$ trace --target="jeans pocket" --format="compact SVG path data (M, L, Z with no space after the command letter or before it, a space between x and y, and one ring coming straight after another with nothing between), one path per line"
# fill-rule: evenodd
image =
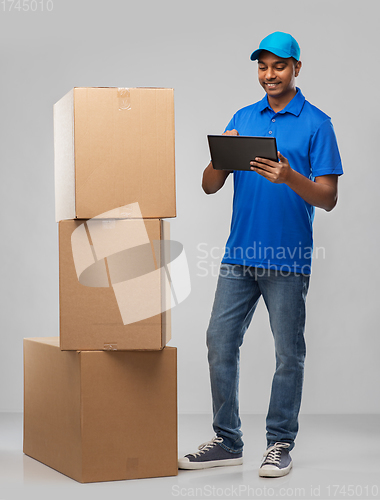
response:
M220 265L219 276L220 276L224 278L227 277L233 278L237 278L241 277L243 273L242 272L243 266L238 264L235 264L223 263Z
M234 266L233 264L223 263L221 263L219 273L220 276L224 277L228 276L231 272Z

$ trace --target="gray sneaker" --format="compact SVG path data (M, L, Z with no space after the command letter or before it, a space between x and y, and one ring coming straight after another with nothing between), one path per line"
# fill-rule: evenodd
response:
M292 467L292 460L289 453L287 449L290 445L289 443L281 442L277 442L272 446L271 446L266 450L264 454L262 463L259 470L259 477L278 477L283 476L289 473Z
M227 451L218 444L223 442L223 438L215 436L212 440L202 444L198 448L199 451L189 454L178 460L178 469L202 469L214 467L225 466L239 465L243 463L242 452L238 453L232 453Z

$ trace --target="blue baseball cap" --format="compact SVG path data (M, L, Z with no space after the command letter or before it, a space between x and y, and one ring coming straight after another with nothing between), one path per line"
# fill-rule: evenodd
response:
M257 60L262 50L268 51L282 58L288 58L292 57L298 61L300 57L300 48L296 40L289 34L282 32L277 31L271 34L266 37L260 42L259 49L255 50L251 55L250 60Z

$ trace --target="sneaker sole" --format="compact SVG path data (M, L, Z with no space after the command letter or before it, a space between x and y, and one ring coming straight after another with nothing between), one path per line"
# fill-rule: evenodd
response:
M240 465L244 462L242 456L241 458L212 461L200 462L186 462L178 461L178 469L195 470L210 468L214 467L231 466Z
M262 477L281 477L288 474L292 468L292 463L291 461L287 468L280 469L270 466L265 466L259 469L259 476ZM264 468L267 467L269 468Z

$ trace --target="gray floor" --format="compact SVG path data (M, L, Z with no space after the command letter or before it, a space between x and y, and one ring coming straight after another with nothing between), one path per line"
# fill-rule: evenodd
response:
M294 468L287 477L274 479L259 478L257 471L265 445L264 433L265 417L258 415L242 415L245 446L243 466L194 471L182 471L175 477L122 481L91 484L80 484L22 454L22 413L1 413L0 420L0 500L23 499L65 499L73 500L87 498L92 500L135 499L208 498L214 499L289 498L306 500L311 499L353 499L380 498L380 415L349 415L301 416L297 445L292 453ZM179 455L196 450L198 444L210 439L212 435L209 415L179 415Z

